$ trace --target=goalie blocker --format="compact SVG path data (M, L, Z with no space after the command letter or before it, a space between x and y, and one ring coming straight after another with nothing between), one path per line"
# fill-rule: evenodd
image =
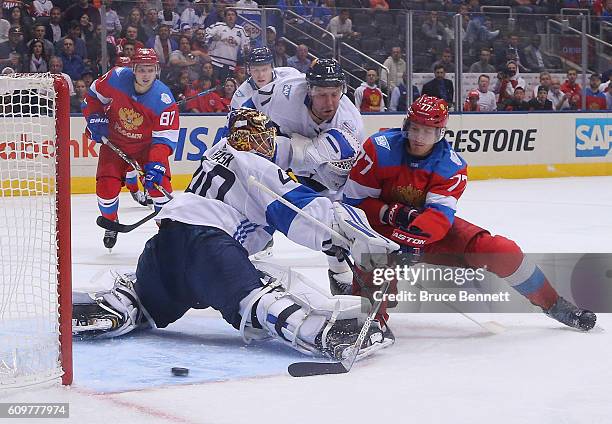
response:
M338 360L344 359L357 338L368 311L362 308L362 299L356 296L330 296L300 274L277 268L270 264L256 263L257 267L248 260L248 253L236 240L217 228L186 224L166 219L161 222L160 232L148 241L139 259L136 275L119 275L111 290L92 294L74 293L73 333L85 337L116 337L135 330L153 327L162 328L179 319L191 308L200 309L211 307L221 312L224 319L240 332L245 341L272 337L304 353L319 353ZM345 205L335 204L333 228L343 236L343 240L333 239L333 244L352 251L352 255L367 257L367 262L361 265L367 268L385 263L384 253L394 250L395 244L383 238L374 242L363 232L372 229L365 223L358 223L361 229L355 230L355 223L347 222L363 213ZM370 327L359 355L360 358L393 343L392 339L386 339L377 322ZM378 249L367 245L372 242ZM197 260L205 256L207 261Z

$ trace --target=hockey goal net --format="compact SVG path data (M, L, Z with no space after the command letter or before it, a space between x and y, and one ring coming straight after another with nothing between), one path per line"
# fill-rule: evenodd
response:
M49 74L8 74L0 77L0 388L18 387L61 379L64 384L70 384L72 380L71 337L71 279L70 240L69 97L67 85L62 77Z

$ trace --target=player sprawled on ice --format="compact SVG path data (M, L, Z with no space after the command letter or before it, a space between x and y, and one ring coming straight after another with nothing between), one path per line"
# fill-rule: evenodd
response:
M386 263L386 255L400 248L397 244L377 234L369 227L362 211L339 202L334 202L299 183L271 161L275 151L275 128L266 116L255 110L242 108L229 113L228 120L229 135L206 152L185 193L170 201L156 218L160 224L159 233L148 241L139 259L135 278L125 276L118 278L112 290L89 296L77 293L74 297L74 333L100 332L105 323L109 325L103 336L117 336L139 328L155 327L162 328L179 319L191 308L201 309L211 307L221 312L224 319L241 333L244 339L272 337L302 351L322 353L334 358L343 358L343 353L356 340L364 317L358 296L329 297L298 275L274 278L259 271L247 257L263 247L273 231L280 231L293 241L315 250L325 250L336 247L350 251L359 266L369 269ZM305 218L249 182L251 176L310 215L343 235L349 243L335 238L330 231L314 226ZM371 327L364 345L364 354L393 343L383 335L378 323Z
M287 138L279 138L278 151L275 161L282 169L292 169L299 181L322 193L329 187L333 193L325 192L326 195L341 197L338 187L333 188L320 178L322 174L303 163L303 152L307 150L309 145L324 133L339 130L353 135L349 143L357 152L365 138L363 122L360 112L345 94L346 90L346 78L343 70L339 63L332 59L320 59L313 62L306 74L277 80L265 88L254 92L251 98L245 105L256 109L267 115L278 127L279 133ZM349 286L352 279L352 272L346 263L328 255L330 283L330 288L333 294L339 293ZM341 151L344 158L348 158L353 152L348 149ZM265 253L269 255L271 246L267 246ZM344 184L346 178L342 178L340 186Z
M395 241L410 253L422 253L422 262L468 268L484 268L503 279L533 304L539 306L549 316L571 327L589 331L596 323L595 313L578 308L558 295L539 267L526 257L516 243L502 236L493 236L486 230L456 216L456 206L467 185L467 164L451 147L443 136L448 119L447 101L434 97L423 95L412 104L401 128L388 129L372 135L366 142L344 188L344 201L365 211L370 223L375 230ZM359 293L359 287L353 284L353 293Z
M155 186L161 186L171 193L170 172L168 157L174 150L178 139L179 127L179 113L170 89L158 79L159 65L157 55L153 49L138 49L131 62L131 68L123 67L115 68L93 82L85 97L83 111L87 124L87 131L90 138L101 144L96 176L96 193L101 214L110 220L117 220L119 196L124 177L130 165L103 143L105 137L143 167L145 174L145 187L152 198L155 208L160 209L168 200ZM117 232L106 229L103 240L105 247L111 249L116 244Z
M302 74L296 69L291 67L274 67L273 62L273 52L267 47L260 47L252 49L248 58L248 66L249 78L242 83L235 92L231 100L231 108L236 109L241 107L243 103L250 99L254 92L260 89L263 91L268 91L272 88L270 83L289 77L295 77Z

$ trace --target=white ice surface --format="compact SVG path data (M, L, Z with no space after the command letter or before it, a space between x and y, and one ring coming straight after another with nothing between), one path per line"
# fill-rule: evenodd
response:
M609 423L612 419L612 338L606 329L612 328L612 316L600 313L596 330L586 334L570 330L540 314L473 315L480 320L494 319L508 328L502 335L488 335L465 318L452 314L394 314L391 322L398 341L394 346L357 365L349 374L298 379L286 375L286 364L305 357L279 344L261 342L246 348L236 331L224 323L215 311L193 311L167 329L100 343L74 343L75 381L71 388L51 387L0 393L0 402L17 401L44 402L70 402L70 422L81 423L339 423L510 423ZM612 252L612 177L527 180L472 181L459 204L460 216L494 232L512 238L527 252ZM94 195L74 195L73 201L73 278L75 290L95 290L108 286L108 269L133 269L145 241L156 231L153 223L129 234L121 234L112 255L101 244L102 230L93 224L98 213ZM274 262L293 266L326 287L325 259L280 237L276 238ZM122 194L121 221L132 222L149 212ZM191 372L188 378L170 377L171 366L187 365Z

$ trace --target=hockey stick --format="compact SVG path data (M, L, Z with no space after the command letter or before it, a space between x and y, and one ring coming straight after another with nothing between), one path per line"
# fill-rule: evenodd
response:
M363 325L359 334L355 342L351 348L350 354L344 360L337 362L310 362L308 361L296 362L289 365L288 370L289 374L294 377L299 377L346 373L350 371L356 360L361 347L374 320L384 300L389 287L389 282L385 282L381 285L380 294L380 298L373 303L371 310Z
M389 282L384 282L381 286L380 291L381 295L379 300L374 301L369 314L365 321L348 357L341 361L337 362L313 362L309 361L289 364L288 371L291 376L298 377L331 374L338 374L350 371L356 359L370 327L376 316L384 300L389 287ZM330 232L337 238L343 240L347 245L351 243L343 236L325 224L303 211L259 181L252 175L248 179L248 184L256 186L315 225Z
M131 224L122 224L109 219L103 216L99 216L96 220L97 225L107 230L115 231L123 233L126 233L131 231L153 218L161 211L156 209L155 211L144 217L135 223ZM105 137L103 137L103 143L113 150L116 154L129 164L142 176L144 176L144 172L138 163L125 154L121 149L116 146ZM173 199L173 196L163 187L155 183L154 182L154 187L164 194L169 200Z
M195 95L181 100L176 102L176 106L181 106L187 102L192 100L210 93L216 90L216 88L212 88L205 90Z

